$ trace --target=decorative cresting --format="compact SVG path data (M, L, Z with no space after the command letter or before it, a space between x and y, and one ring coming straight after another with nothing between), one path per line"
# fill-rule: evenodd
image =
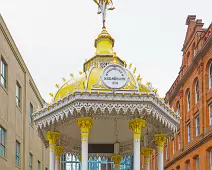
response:
M134 133L134 140L140 139L141 138L142 128L145 128L146 126L146 121L138 118L136 118L136 119L129 122L129 127Z
M49 169L51 170L55 170L55 149L57 142L60 138L60 133L56 132L48 132L47 135L46 140L49 141L50 149L50 153L49 157L50 155L49 164Z
M164 134L157 134L153 137L155 137L155 142L157 146L158 158L158 170L164 170L164 147L167 141L166 136L168 135Z
M122 156L120 155L114 155L116 156L112 156L112 159L115 165L115 169L117 170L120 170L120 164L122 161Z
M90 130L91 130L93 123L93 122L92 118L79 118L78 121L78 126L80 127L82 136L80 137L82 137L82 141L87 140L88 140Z

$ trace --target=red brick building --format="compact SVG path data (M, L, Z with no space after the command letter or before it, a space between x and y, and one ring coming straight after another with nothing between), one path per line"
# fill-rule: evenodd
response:
M212 170L212 23L207 29L203 28L203 24L201 19L196 19L196 16L192 15L187 17L186 24L188 26L184 44L182 49L183 55L182 64L178 76L169 90L166 95L166 101L173 107L175 111L179 112L181 116L181 121L180 126L176 135L168 139L164 152L165 168L167 170ZM157 154L152 160L152 170L157 162Z

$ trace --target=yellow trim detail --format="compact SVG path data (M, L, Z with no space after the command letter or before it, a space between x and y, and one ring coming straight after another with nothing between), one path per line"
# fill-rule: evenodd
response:
M56 156L60 157L63 153L64 154L65 149L61 146L56 146L55 148Z
M81 130L82 134L83 134L89 133L92 127L93 123L93 122L92 118L78 118L78 125ZM86 137L86 134L85 136L81 135L83 136L81 137Z
M60 133L56 132L50 132L50 130L47 134L46 140L49 141L50 146L51 145L55 145L60 138Z
M158 145L156 146L164 147L167 141L166 136L168 135L164 134L157 134L153 137L155 138L155 143Z
M115 165L115 168L119 170L120 168L120 164L122 161L122 156L118 155L114 155L116 156L112 156L112 159Z
M138 139L139 136L139 139L142 131L143 130L141 129L146 127L146 121L139 118L137 118L129 122L129 128L133 131L135 135L134 134L134 139Z
M151 148L147 148L143 149L141 153L142 153L143 156L144 154L144 158L151 158L151 156L153 153L153 149Z

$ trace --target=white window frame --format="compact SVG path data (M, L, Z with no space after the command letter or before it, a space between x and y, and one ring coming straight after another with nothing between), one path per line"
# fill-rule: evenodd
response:
M32 103L30 101L30 116L29 114L30 118L30 124L33 124L33 110L34 108Z
M190 110L190 91L188 91L187 96L187 109L189 113Z
M200 134L200 117L198 117L200 116L196 117L195 121L196 123L196 136L199 136Z
M16 142L16 164L19 168L20 166L20 144L17 140Z
M191 142L191 125L189 124L187 125L188 137L188 142Z
M212 61L209 66L209 71L208 69L209 75L209 89L211 89L212 87Z
M21 87L18 81L16 83L16 104L20 109L21 107Z
M199 101L199 81L197 79L195 86L195 98L197 104Z
M177 111L177 112L180 117L180 108L181 110L180 105L178 102Z
M0 156L5 157L6 155L6 130L0 126Z
M7 88L7 64L3 58L1 58L1 75L0 73L1 85L5 88Z

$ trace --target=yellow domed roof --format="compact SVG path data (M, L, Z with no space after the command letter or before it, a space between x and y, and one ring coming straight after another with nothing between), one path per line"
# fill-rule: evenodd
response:
M77 91L82 91L82 92L86 91L90 92L94 91L98 91L102 93L107 92L112 92L113 90L106 87L103 83L101 79L104 69L105 68L95 67L93 66L90 70L86 72L75 78L73 78L69 81L64 84L58 91L55 96L54 101L58 101L58 99L64 98L64 97ZM131 71L125 68L127 72L128 80L126 86L121 89L118 89L118 91L132 91L145 92L149 92L151 91L148 87L141 84L141 82L136 79L133 73L131 73Z

